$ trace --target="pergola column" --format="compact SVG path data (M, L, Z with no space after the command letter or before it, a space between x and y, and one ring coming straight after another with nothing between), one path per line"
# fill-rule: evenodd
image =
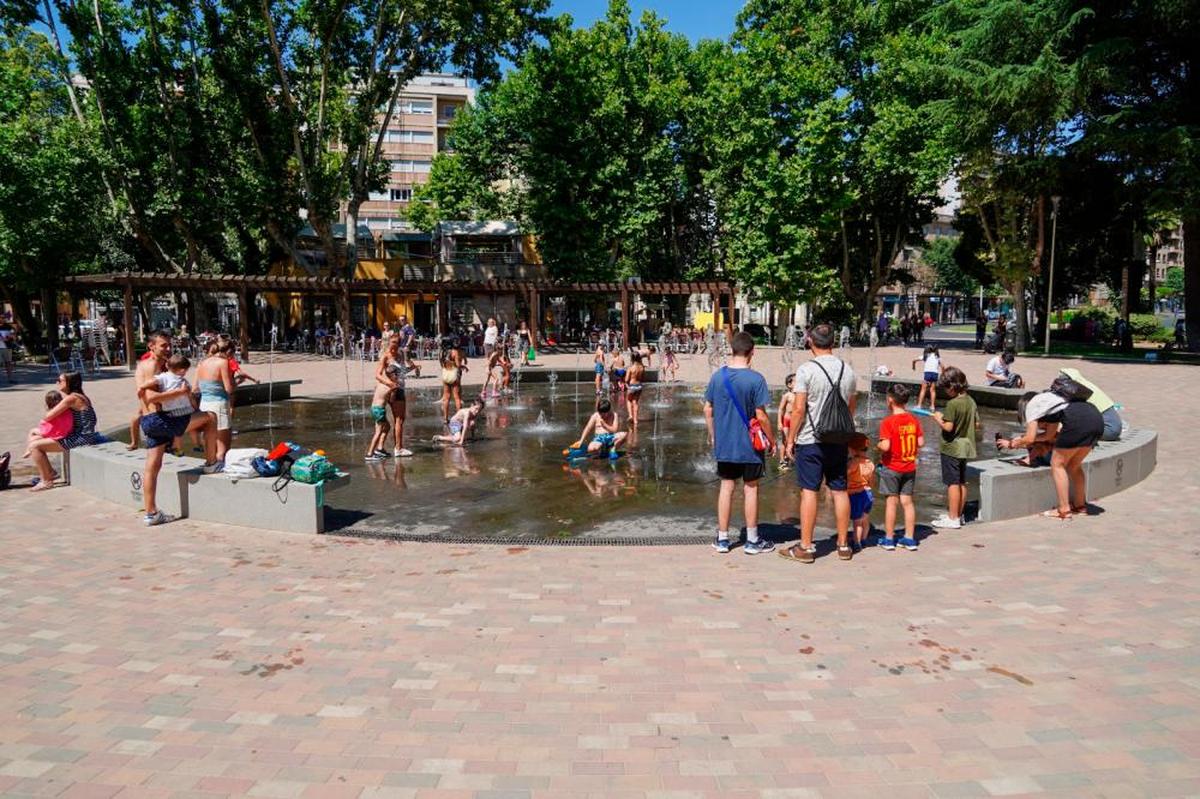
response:
M439 290L437 293L436 308L437 314L437 334L439 339L445 336L449 333L449 299L446 290Z
M629 293L626 285L622 285L620 294L621 316L622 342L625 347L631 347L629 332L630 334L629 315Z
M246 363L250 362L249 346L250 340L249 307L248 290L243 288L237 292L239 323L239 346L242 362Z
M344 353L348 353L351 345L351 299L349 282L343 281L336 297L337 312L342 331L342 341Z
M538 333L540 317L539 310L539 291L535 288L530 288L527 295L527 300L529 307L529 328L531 341L531 345L536 350L538 342Z
M131 281L126 281L123 287L123 298L124 308L123 312L125 353L127 368L131 371L136 370L136 359L134 355L134 340L133 325L134 321L133 306L133 294Z
M735 305L735 292L731 289L728 296L726 320L726 332L727 340L731 341L733 333L734 307Z

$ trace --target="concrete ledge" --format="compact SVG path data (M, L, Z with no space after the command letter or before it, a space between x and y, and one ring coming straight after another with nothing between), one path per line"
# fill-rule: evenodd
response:
M274 381L270 383L245 383L235 388L235 406L240 407L274 401L290 399L292 386L301 384L303 380L297 380Z
M566 384L576 382L593 383L595 378L595 373L593 369L554 369L540 366L524 367L520 372L522 384L543 383L549 383L549 376L552 372L557 375L557 383ZM644 383L658 383L658 369L646 369L642 378ZM514 369L513 377L514 383L518 372Z
M978 406L1011 410L1015 410L1021 397L1026 393L1028 389L1014 389L994 387L982 385L970 385L967 392L976 402ZM914 399L923 381L919 378L900 376L887 377L873 376L871 386L872 392L876 394L886 394L889 387L897 383L912 387Z
M142 487L142 476L145 459L145 450L127 451L125 443L109 442L92 446L80 447L71 450L70 485L90 495L107 501L141 510L144 506ZM166 454L159 477L156 497L159 508L169 514L182 518L189 516L187 481L189 476L199 474L203 461L197 458L179 457Z
M186 478L190 519L296 533L323 533L325 529L325 493L349 484L349 475L328 481L321 486L288 481L278 492L274 490L276 478L261 478L235 479L222 474L207 475L200 473L189 473Z
M1054 507L1057 499L1049 467L1033 468L1017 466L998 459L968 463L969 475L978 479L979 491L979 521L992 521L1029 516ZM1149 476L1156 466L1157 434L1154 430L1131 430L1118 442L1099 442L1084 462L1088 500L1092 501L1116 493L1137 483Z

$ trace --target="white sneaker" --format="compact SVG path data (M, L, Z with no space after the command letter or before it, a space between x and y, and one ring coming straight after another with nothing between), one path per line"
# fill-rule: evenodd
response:
M414 453L410 450L406 448L395 449L393 455L395 457L412 457Z
M960 519L956 518L951 518L945 515L942 515L931 522L931 527L942 529L960 529L962 525Z

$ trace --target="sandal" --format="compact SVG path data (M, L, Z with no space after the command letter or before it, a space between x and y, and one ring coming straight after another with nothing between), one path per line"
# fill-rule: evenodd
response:
M1080 506L1072 506L1070 510L1071 515L1079 515L1086 516L1090 515L1090 510L1087 504Z
M837 553L840 560L847 561L851 560L853 556L853 549L849 546L839 546L837 549Z
M778 550L779 556L791 561L801 563L810 564L815 561L815 554L807 550L800 544Z
M49 490L54 488L54 483L52 482L43 481L33 486L32 486L30 490L36 492Z
M1064 513L1056 508L1045 511L1040 514L1042 517L1067 521L1071 520L1074 516L1069 512Z

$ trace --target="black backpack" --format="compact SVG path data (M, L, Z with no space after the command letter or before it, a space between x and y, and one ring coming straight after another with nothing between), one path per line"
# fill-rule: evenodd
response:
M841 368L836 382L832 379L827 371L814 359L812 363L818 367L829 381L832 388L832 394L825 401L814 419L806 405L806 410L816 438L821 443L846 444L857 435L854 420L848 405L841 392L841 380L844 375L845 363L841 362Z
M0 458L0 490L8 489L11 484L11 475L10 466L11 456L9 452L5 452Z

